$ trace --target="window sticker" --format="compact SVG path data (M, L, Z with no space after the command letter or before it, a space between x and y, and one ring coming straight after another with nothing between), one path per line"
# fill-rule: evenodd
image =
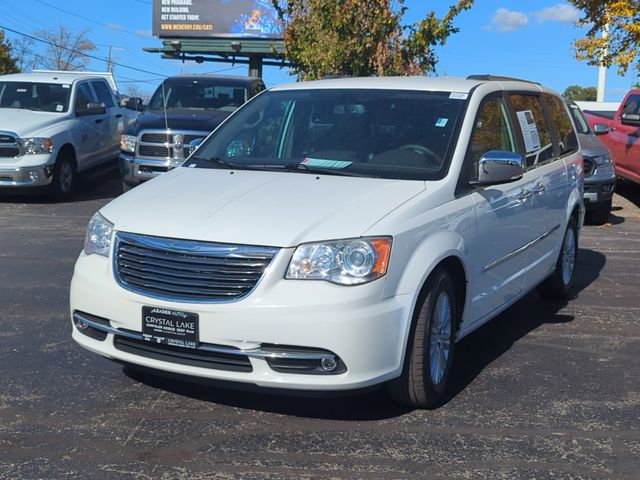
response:
M64 84L63 83L62 88L69 89L70 87L70 85L68 84Z
M468 97L468 93L460 92L451 92L449 98L452 99L466 100Z
M324 168L330 168L339 169L346 168L354 162L348 161L335 160L321 159L311 158L307 157L300 163L305 165Z
M27 89L25 88L17 88L16 91L18 93L26 93L27 91Z
M523 136L525 144L526 153L533 152L541 148L540 140L536 124L531 110L517 111L517 116Z
M56 111L60 112L63 111L63 107L64 109L63 105L56 105Z
M435 124L436 127L438 127L442 128L446 126L448 122L448 119L446 118L438 118L438 119Z

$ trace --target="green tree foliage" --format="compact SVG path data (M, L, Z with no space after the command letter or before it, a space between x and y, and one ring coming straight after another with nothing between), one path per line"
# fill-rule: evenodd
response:
M0 30L0 74L16 73L20 71L17 67L15 58L12 55L11 45L9 41L5 38L5 34L3 30Z
M597 91L596 87L583 87L576 85L571 85L566 88L562 96L575 101L596 101L597 97Z
M422 21L406 26L401 23L406 10L403 0L272 0L286 26L284 38L287 57L293 65L293 71L300 79L311 80L333 75L362 76L416 75L434 71L438 60L433 47L444 45L448 37L459 30L453 24L455 17L472 6L474 0L458 0L455 5L450 6L445 16L439 19L434 11L429 12Z
M640 73L640 5L638 0L569 0L573 5L582 11L584 15L580 21L580 25L588 25L589 29L585 37L576 41L574 45L576 49L576 59L585 60L591 65L618 66L618 75L624 75L633 64ZM605 38L601 37L601 32L606 28L609 35Z

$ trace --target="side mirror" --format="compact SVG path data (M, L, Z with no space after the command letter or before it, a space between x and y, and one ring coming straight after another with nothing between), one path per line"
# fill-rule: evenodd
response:
M137 97L130 97L126 100L125 104L125 108L137 111L139 111L143 110L143 102L141 98Z
M188 146L184 146L185 153L190 156L193 152L197 150L197 149L204 140L206 138L197 138L189 142Z
M640 114L624 113L621 116L621 123L624 125L639 127L640 127Z
M593 130L596 135L604 135L608 133L609 129L607 125L605 124L599 123L595 123L593 127Z
M86 107L76 107L76 116L82 116L97 115L104 114L106 111L105 105L101 103L95 103L89 102Z
M516 153L496 150L492 150L485 153L479 160L478 179L472 183L476 185L490 185L506 183L520 179L524 173L524 161L521 155Z

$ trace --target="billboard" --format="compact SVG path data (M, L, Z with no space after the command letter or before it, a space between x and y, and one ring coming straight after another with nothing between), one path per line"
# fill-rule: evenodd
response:
M270 0L153 0L153 34L161 38L188 37L225 37L282 39L284 29Z

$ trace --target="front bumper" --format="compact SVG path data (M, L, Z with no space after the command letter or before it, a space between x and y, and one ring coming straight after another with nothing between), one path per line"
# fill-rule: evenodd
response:
M130 185L137 185L143 182L154 178L168 171L181 165L185 159L157 159L134 157L121 153L119 157L119 167L121 176L124 182Z
M592 175L584 178L584 195L585 207L588 209L597 203L609 201L612 197L615 190L616 181L615 168L610 164L609 166L598 166Z
M413 299L410 294L383 299L384 278L359 287L342 287L325 282L283 280L284 274L292 253L291 249L282 249L254 291L247 297L237 302L210 304L194 304L153 299L124 289L115 282L111 262L106 258L82 253L77 261L71 287L71 313L85 312L109 321L103 340L85 335L73 324L73 337L82 347L109 358L167 372L219 380L247 383L269 388L324 391L337 390L354 390L378 384L398 376L401 372L405 341L408 334ZM234 371L183 364L135 354L118 347L118 332L125 331L140 336L143 305L199 313L200 343L223 349L235 349L248 358L251 371ZM329 353L338 357L345 367L342 373L326 375L282 372L268 361L274 346L291 346L317 356Z
M11 188L20 187L40 187L49 185L52 180L52 166L26 166L12 168L4 167L0 167L0 187L7 187Z

